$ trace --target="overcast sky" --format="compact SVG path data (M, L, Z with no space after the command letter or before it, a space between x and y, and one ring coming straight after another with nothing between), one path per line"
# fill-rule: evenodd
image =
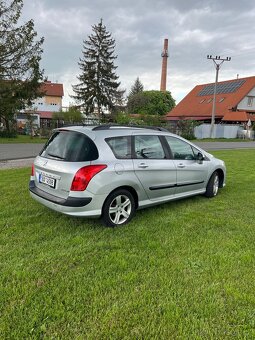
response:
M115 62L118 67L116 72L121 83L121 88L126 89L127 93L137 77L141 80L146 90L159 90L162 60L161 55L164 39L169 38L169 48L167 88L178 103L196 84L215 82L215 69L211 60L207 60L208 54L232 58L230 62L226 62L222 65L219 76L219 81L237 78L235 77L255 76L255 4L254 0L128 0L24 0L22 20L34 19L36 30L39 36L45 37L42 65L49 80L63 83L65 94L63 104L68 105L71 100L68 95L73 93L71 85L77 83L76 77L80 71L77 63L81 55L83 41L92 33L91 26L98 23L101 18L116 42L115 52L118 57Z

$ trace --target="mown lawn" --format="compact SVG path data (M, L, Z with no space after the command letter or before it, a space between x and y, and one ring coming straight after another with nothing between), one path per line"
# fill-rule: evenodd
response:
M30 137L32 136L24 135L19 135L15 138L6 138L0 137L0 144L5 144L22 143L46 143L46 142L48 138L43 138L36 136L32 138Z
M202 196L171 203L137 212L136 216L129 225L119 228L105 228L96 220L70 218L51 211L30 199L27 187L31 169L0 170L0 339L37 339L41 338L58 339L255 339L255 217L254 209L255 195L255 150L213 152L226 161L228 172L227 186L213 199L207 199Z

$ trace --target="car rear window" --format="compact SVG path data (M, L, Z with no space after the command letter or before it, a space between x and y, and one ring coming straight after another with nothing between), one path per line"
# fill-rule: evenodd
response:
M40 154L40 156L47 158L63 161L75 162L90 161L98 159L98 151L94 143L90 138L83 134L77 132L71 131L56 131L51 137Z

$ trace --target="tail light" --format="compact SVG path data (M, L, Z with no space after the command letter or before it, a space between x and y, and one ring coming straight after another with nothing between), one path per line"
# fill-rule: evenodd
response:
M32 164L31 171L31 176L34 176L35 171L34 170L34 164Z
M77 171L72 182L71 189L69 190L74 191L84 191L87 187L91 179L97 174L103 170L107 167L107 165L99 164L97 165L92 165L86 166L82 168Z

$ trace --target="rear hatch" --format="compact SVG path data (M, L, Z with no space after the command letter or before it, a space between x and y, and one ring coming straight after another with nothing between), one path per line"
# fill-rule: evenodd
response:
M69 194L73 179L76 173L80 168L91 164L91 161L98 159L98 151L93 141L85 134L70 130L57 130L48 141L44 148L34 162L35 185L40 189L52 195L66 199Z

